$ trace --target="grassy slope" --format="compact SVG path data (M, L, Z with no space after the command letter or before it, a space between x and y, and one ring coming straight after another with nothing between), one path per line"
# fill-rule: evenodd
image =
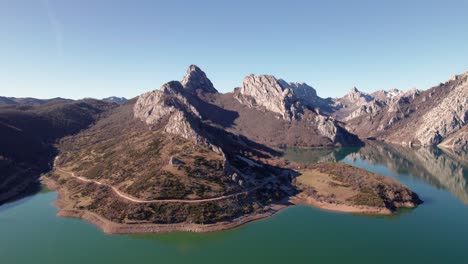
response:
M319 163L310 166L307 170L301 171L301 175L296 179L309 195L323 202L332 203L341 203L353 205L362 205L374 207L386 207L392 211L408 202L409 203L419 204L421 202L417 195L404 186L392 179L348 165L341 163Z

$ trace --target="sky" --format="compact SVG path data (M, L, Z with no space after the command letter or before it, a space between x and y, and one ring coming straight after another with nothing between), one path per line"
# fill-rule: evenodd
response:
M468 1L397 0L387 1L368 0L288 1L270 1L240 0L234 1L124 0L0 0L0 96L48 98L56 97L73 98L119 96L130 98L154 89L171 80L181 80L190 64L195 64L205 71L219 92L228 92L241 85L243 78L249 74L270 74L288 81L305 82L314 87L321 97L341 97L353 86L365 92L395 88L406 90L411 88L426 89L445 81L454 75L468 71Z

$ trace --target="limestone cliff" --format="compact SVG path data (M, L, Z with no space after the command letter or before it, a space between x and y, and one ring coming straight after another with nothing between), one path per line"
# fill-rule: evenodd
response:
M326 146L347 145L356 143L359 140L352 140L353 136L348 133L334 118L328 115L331 108L331 100L318 97L315 89L304 83L289 83L283 80L270 75L250 75L245 77L240 88L234 92L234 98L238 100L241 104L249 108L262 112L263 124L271 124L273 131L276 136L270 140L273 144L292 146L302 146L306 147L317 146ZM286 135L283 139L281 136L281 128L277 125L272 124L279 122L269 121L269 113L273 113L280 122L285 121L284 127ZM265 133L258 135L254 126L250 126L250 128L243 129L246 133L256 137L265 137ZM257 114L252 113L250 118Z
M265 108L265 110L277 113L284 119L288 120L297 118L298 111L296 111L294 94L291 89L284 85L284 82L279 82L274 76L268 75L262 75L256 76L252 74L244 78L242 85L239 90L234 96L242 103L251 107Z
M216 93L218 92L213 85L206 75L198 66L194 65L190 65L188 69L186 74L181 82L182 86L186 89L193 91L197 91L198 90L207 93Z
M363 138L371 137L390 142L407 145L413 145L432 146L440 144L446 139L453 135L466 126L467 121L468 97L468 72L454 77L448 81L425 91L414 89L404 92L395 89L388 91L378 91L371 94L361 93L355 89L346 96L335 100L336 111L333 115L338 119L344 121L347 129ZM445 143L445 148L449 145L456 149L463 149L466 144L464 134L459 134L450 141Z

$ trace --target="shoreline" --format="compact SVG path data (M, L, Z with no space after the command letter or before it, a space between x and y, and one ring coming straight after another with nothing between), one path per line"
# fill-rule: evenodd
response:
M68 203L66 196L66 191L58 186L53 180L46 178L42 178L42 183L48 188L57 192L57 199L53 204L60 209L56 216L71 218L80 218L96 226L107 234L137 234L160 233L183 232L190 232L201 233L221 231L232 229L251 222L256 221L272 216L278 212L292 205L284 201L271 205L266 212L246 215L240 217L229 221L226 221L210 224L180 223L168 224L142 223L128 224L113 222L93 212L85 210L74 210L64 209Z
M368 215L390 215L394 213L387 208L374 207L364 206L348 205L344 204L334 204L321 202L309 196L301 197L301 193L293 197L289 200L295 205L305 205L320 209L325 211L341 213L359 214Z
M86 210L68 209L64 209L68 203L67 195L65 190L56 184L52 179L42 177L41 182L50 189L57 191L57 199L53 204L60 209L56 216L71 218L80 218L96 226L106 234L142 234L157 233L190 232L201 233L222 231L232 229L243 225L249 223L270 217L282 210L297 205L306 205L326 211L345 213L367 214L374 215L391 215L393 212L386 208L382 208L362 206L356 206L341 204L330 204L317 201L309 196L304 197L303 192L297 195L271 205L266 212L247 215L242 216L232 220L209 224L180 223L168 224L142 223L129 224L113 222L95 213Z

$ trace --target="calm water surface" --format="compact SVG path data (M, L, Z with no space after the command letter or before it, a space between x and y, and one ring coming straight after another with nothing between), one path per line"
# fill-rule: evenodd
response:
M228 231L204 234L182 233L155 235L124 235L113 236L105 235L95 227L79 219L68 219L56 217L57 210L52 204L56 198L56 193L45 190L34 196L0 207L0 263L171 263L373 263L468 263L468 172L466 156L449 155L437 149L412 150L382 145L375 145L362 148L342 151L315 151L289 150L286 156L292 159L314 162L319 161L340 161L395 178L418 193L426 203L413 210L404 210L391 217L364 216L327 212L305 206L296 206L283 211L275 216Z

